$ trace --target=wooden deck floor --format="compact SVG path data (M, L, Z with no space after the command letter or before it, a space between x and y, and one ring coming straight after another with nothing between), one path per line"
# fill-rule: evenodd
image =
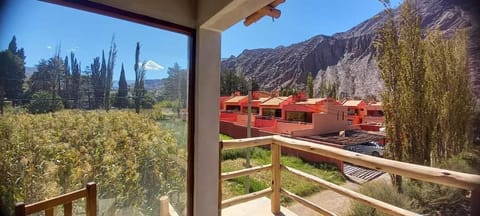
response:
M222 210L222 216L269 216L273 215L271 209L270 199L264 197L261 198L257 199L229 207ZM281 213L276 216L297 216L297 215L285 208L281 206Z

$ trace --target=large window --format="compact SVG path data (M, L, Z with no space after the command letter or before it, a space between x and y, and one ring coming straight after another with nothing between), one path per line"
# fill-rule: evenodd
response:
M23 201L28 204L76 190L93 181L97 183L98 215L154 215L159 212L158 200L159 196L168 196L172 207L181 215L186 214L188 201L187 182L191 176L188 172L190 134L189 119L189 83L191 79L191 36L172 32L105 16L38 1L7 1L1 15L0 56L0 150L3 154L0 158L0 206L7 207L7 214L11 214L15 202ZM74 203L74 215L83 214L85 202Z

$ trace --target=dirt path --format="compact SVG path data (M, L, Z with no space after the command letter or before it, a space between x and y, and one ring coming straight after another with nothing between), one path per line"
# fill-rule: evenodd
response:
M311 201L319 206L324 208L338 215L346 215L350 205L350 199L331 190L325 190L305 198L310 201ZM290 210L298 215L305 216L320 216L322 215L296 202L286 207ZM350 181L347 181L342 187L357 191L361 185ZM389 181L389 174L383 174L383 175L371 181Z

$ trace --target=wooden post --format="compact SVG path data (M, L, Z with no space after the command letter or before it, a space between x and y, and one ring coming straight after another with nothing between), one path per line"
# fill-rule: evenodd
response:
M87 196L86 200L87 204L87 216L96 216L97 211L96 206L97 201L96 192L96 183L94 182L90 182L86 184L87 192Z
M64 216L72 216L73 214L73 207L72 202L68 202L69 203L65 203L63 206L64 212Z
M17 202L19 203L16 203L15 208L15 216L24 216L26 215L25 208L25 203L21 202Z
M480 189L475 189L471 191L470 205L471 207L470 211L470 215L480 215Z
M49 209L45 209L45 216L54 216L54 208L47 208Z
M275 143L271 143L271 151L272 173L272 182L271 189L272 187L271 204L271 210L273 214L280 214L280 202L281 184L280 179L281 181L281 171L280 162L281 150L281 146Z
M160 216L170 216L169 211L169 200L168 196L163 196L159 198L160 206Z

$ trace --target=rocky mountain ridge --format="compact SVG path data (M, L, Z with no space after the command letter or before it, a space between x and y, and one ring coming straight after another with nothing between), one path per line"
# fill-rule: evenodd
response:
M222 71L233 70L243 74L247 77L255 76L263 88L268 90L283 87L291 87L304 88L306 78L309 71L314 77L314 90L319 89L320 85L327 83L335 83L339 87L338 92L344 96L357 96L364 97L370 95L378 96L383 86L375 59L373 44L377 29L382 26L387 17L386 11L380 13L345 32L335 34L331 36L319 35L302 42L286 46L281 46L276 48L245 50L236 57L231 57L222 61ZM480 26L478 22L477 5L473 0L424 0L419 2L419 12L422 17L422 29L433 29L441 31L448 35L453 33L458 29L469 29L469 59L473 90L476 96L480 97L480 46L478 42ZM399 8L394 9L395 18L399 19Z

